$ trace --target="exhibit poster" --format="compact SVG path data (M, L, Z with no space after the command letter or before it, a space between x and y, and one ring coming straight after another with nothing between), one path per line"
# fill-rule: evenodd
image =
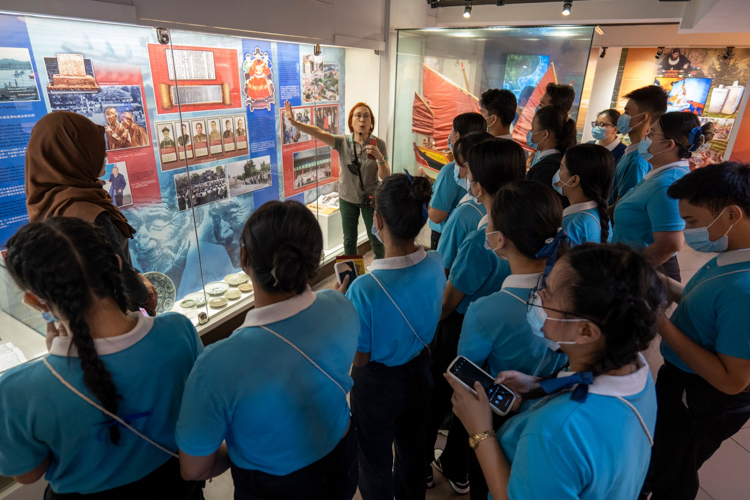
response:
M118 207L132 206L133 202L126 162L118 162L105 165L105 174L101 178L103 189L108 192L114 205Z
M263 51L258 45L252 53L246 53L242 66L244 81L244 93L247 103L248 110L252 112L258 109L264 109L270 111L274 102L275 94L275 89L272 70L273 64L267 51Z
M660 86L668 92L668 112L690 112L700 116L703 113L712 80L707 78L676 78L656 77L654 84Z

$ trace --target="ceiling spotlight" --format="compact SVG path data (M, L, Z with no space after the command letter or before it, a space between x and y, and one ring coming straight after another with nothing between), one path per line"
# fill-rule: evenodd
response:
M571 12L572 6L572 1L565 1L564 4L562 14L565 16L569 16Z
M657 54L656 52L655 58L657 59L661 58L664 52L665 48L666 47L658 47Z
M473 2L466 2L465 5L465 9L463 15L463 17L468 19L469 18L471 17L472 3Z
M606 55L608 47L602 47L599 58L604 58Z
M722 56L724 60L728 60L732 58L734 55L734 47L727 47L726 52L723 56Z

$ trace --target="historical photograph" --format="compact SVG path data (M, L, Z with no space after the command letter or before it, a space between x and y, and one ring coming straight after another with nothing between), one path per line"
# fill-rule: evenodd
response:
M205 129L205 121L201 120L192 120L192 127L193 135L192 139L194 151L196 157L208 156L208 140Z
M230 163L226 166L229 180L229 188L230 196L235 196L247 193L271 186L272 182L271 173L271 161L270 156L264 156Z
M339 112L338 105L333 106L319 106L314 111L315 125L325 131L332 134L339 134Z
M311 137L310 135L300 132L287 118L285 109L281 109L280 112L282 128L282 135L283 145L293 144L296 143L310 141ZM303 108L293 108L292 112L294 113L296 121L303 124L312 124L312 109L308 107Z
M38 101L40 98L36 78L31 61L28 49L24 48L20 48L0 47L0 102L15 101Z
M223 150L222 149L222 138L221 133L218 127L219 119L215 117L215 119L208 119L209 125L208 138L210 149L209 149L211 154L221 154Z
M248 136L247 129L245 125L245 117L234 117L235 126L236 146L237 150L248 149Z
M168 163L177 161L176 146L174 135L173 127L172 123L166 122L157 122L155 126L158 133L159 141L159 148L160 158L162 163Z
M176 131L180 131L177 135L177 147L180 160L191 159L193 158L193 148L191 136L190 125L186 120L185 122L175 122L174 125Z
M196 170L186 173L176 174L174 178L179 212L180 211L228 198L228 193L226 175L224 166L219 165L215 167Z
M330 179L332 174L331 150L327 147L319 147L321 148L312 149L294 153L293 157L294 173L294 189L300 189L320 181L324 181Z
M129 178L125 161L105 165L105 175L100 178L104 182L103 189L109 193L113 200L113 204L118 207L128 206L133 204Z
M225 152L230 152L235 150L235 133L233 125L233 121L231 117L224 117L220 119L222 126L222 139Z

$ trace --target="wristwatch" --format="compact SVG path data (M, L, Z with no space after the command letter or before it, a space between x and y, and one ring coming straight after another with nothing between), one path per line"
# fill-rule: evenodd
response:
M469 444L472 449L476 449L479 444L484 440L491 437L495 437L496 433L495 430L490 430L469 437Z

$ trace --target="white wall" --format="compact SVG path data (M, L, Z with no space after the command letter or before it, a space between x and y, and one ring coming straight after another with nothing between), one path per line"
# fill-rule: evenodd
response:
M597 62L592 90L590 96L587 115L582 138L583 142L592 140L590 123L595 120L599 112L610 107L612 94L618 70L622 48L618 47L609 47L604 58L600 58Z

